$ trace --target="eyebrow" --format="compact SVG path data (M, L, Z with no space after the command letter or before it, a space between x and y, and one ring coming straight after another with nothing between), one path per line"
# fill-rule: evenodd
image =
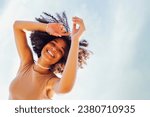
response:
M62 53L65 53L65 48L63 47L61 47L64 52ZM59 42L56 40L52 40L57 43Z

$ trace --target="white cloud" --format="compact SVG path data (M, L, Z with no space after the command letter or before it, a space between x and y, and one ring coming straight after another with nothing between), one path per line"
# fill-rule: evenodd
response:
M0 60L0 65L4 67L0 67L0 86L5 92L1 98L2 99L8 99L8 86L10 82L14 77L19 65L19 61L13 37L13 33L12 28L13 22L17 19L34 20L34 17L38 17L42 12L42 11L46 11L51 13L59 12L65 10L68 14L69 18L75 15L80 16L85 20L86 27L87 29L83 38L87 39L90 43L90 49L92 49L94 53L89 61L87 67L83 70L78 71L78 78L76 82L75 86L73 90L70 94L63 96L56 96L56 99L127 99L131 99L135 97L130 93L138 90L139 86L145 84L143 80L142 84L139 83L143 77L141 73L131 67L132 63L136 60L135 55L138 36L142 34L141 30L143 29L144 23L146 20L148 8L145 0L138 2L125 0L105 3L106 7L102 7L103 3L101 2L99 8L96 8L95 12L91 11L97 1L92 4L83 0L81 5L81 2L77 0L75 3L71 1L61 0L44 0L32 0L32 2L29 0L17 0L15 1L10 1L2 12L0 24L1 39L0 40L0 51L1 55ZM140 95L136 94L137 98L141 98ZM100 12L100 8L105 8ZM71 19L69 19L70 25L71 23ZM150 76L148 72L146 76ZM140 91L142 92L145 87ZM104 13L107 11L107 14ZM148 83L146 86L148 87Z

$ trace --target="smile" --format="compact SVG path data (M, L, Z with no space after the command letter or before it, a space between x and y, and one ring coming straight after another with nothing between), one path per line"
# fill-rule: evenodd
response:
M49 50L47 52L54 58L55 57L53 53Z

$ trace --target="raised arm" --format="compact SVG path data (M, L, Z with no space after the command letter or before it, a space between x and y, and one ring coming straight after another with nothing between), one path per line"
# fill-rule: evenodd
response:
M14 32L16 44L19 55L20 56L21 66L31 62L33 62L33 58L32 53L28 44L27 41L25 30L30 31L34 31L36 30L45 32L46 30L49 34L50 33L55 36L67 35L70 33L65 33L60 29L58 28L60 27L64 26L63 25L59 23L50 23L48 24L36 22L26 21L16 21L14 24ZM46 29L51 29L50 31ZM50 27L52 28L47 28Z
M54 85L54 89L56 93L65 93L69 92L72 88L75 82L77 69L78 65L78 55L79 45L79 41L80 37L85 30L85 28L83 20L77 17L73 17L73 26L71 40L71 46L68 57L65 67L64 72L63 72L61 80L57 80L57 81ZM79 27L77 30L77 25L79 25Z
M20 65L22 66L28 63L33 62L33 58L32 53L28 44L27 41L25 30L31 31L36 30L45 31L46 27L46 24L34 22L26 21L15 21L13 28L14 28L14 32L15 40L18 52L20 59L20 63L21 61Z

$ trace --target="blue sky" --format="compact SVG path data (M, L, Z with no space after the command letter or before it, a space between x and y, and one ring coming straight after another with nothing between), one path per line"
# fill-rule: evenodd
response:
M64 0L32 0L32 2L29 0L10 0L5 1L1 0L0 9L0 54L0 93L1 91L0 99L8 99L8 88L11 81L15 77L19 64L19 60L16 49L13 34L12 25L15 20L29 20L33 21L35 16L37 17L44 11L54 14L56 12L60 12L65 10L69 18L69 23L71 27L71 17L76 16L82 17L84 19L86 27L86 31L82 37L88 40L90 44L89 48L94 53L88 61L88 65L83 69L78 71L78 77L75 85L73 89L69 94L63 95L56 95L54 99L97 99L95 100L104 99L150 99L150 95L149 91L150 87L150 43L149 36L150 38L150 10L149 6L150 2L149 0L105 0Z

